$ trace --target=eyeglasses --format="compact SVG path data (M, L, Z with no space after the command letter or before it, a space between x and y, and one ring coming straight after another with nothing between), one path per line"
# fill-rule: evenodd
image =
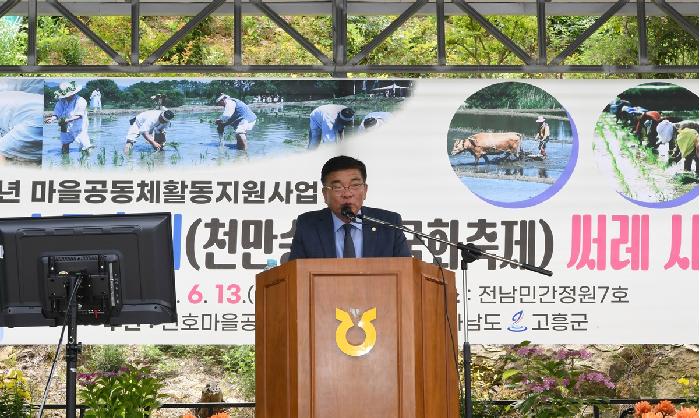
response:
M356 183L348 186L343 186L338 184L334 184L330 186L324 186L324 188L336 194L341 194L345 190L353 192L357 192L361 191L364 187L366 183Z

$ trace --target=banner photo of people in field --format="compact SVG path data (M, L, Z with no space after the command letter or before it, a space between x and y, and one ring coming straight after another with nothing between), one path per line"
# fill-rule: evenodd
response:
M698 159L698 96L685 88L669 83L656 82L643 84L623 91L605 107L596 124L596 134L593 146L596 157L602 170L606 171L620 194L634 202L652 207L671 206L697 197Z
M410 96L413 82L388 80L344 81L326 80L308 81L238 80L186 80L88 79L79 80L58 79L46 81L44 92L47 120L43 167L72 167L134 169L174 166L185 168L197 166L222 165L239 160L247 160L305 152L324 142L334 142L359 136L371 129L380 129ZM84 115L80 122L70 121L63 125L64 116L77 113ZM66 132L61 128L69 124L71 128Z
M255 332L255 276L265 269L288 261L298 215L326 207L320 168L333 156L348 155L363 161L367 168L365 206L399 212L403 226L441 240L472 244L505 260L477 259L463 271L458 249L406 233L411 256L457 273L459 340L467 333L472 344L516 344L525 340L540 344L698 344L698 286L700 221L698 213L698 84L692 80L653 83L643 80L341 79L286 79L52 77L40 79L4 78L0 85L0 210L4 217L171 212L178 323L80 328L83 343L166 344L253 344ZM5 344L54 343L60 329L5 328L0 339ZM512 266L509 259L553 271L552 278ZM0 238L0 267L4 260Z

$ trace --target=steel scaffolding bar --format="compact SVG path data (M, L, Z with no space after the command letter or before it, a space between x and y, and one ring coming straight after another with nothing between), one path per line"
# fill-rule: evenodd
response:
M436 0L436 18L437 28L436 26L437 34L437 51L438 65L446 65L446 49L445 26L445 19L444 0Z
M131 21L131 42L129 60L123 58L70 10L81 10L78 3L67 0L7 0L0 4L0 17L9 13L18 14L17 6L27 12L27 65L0 65L0 73L125 73L129 74L165 72L170 73L326 73L345 78L350 73L523 73L671 73L698 74L698 65L650 65L648 49L647 17L661 12L670 17L697 40L698 28L665 0L652 0L653 4L646 4L644 0L618 0L548 63L547 19L557 5L546 0L518 3L537 19L537 52L527 53L478 10L488 3L457 0L449 2L442 0L417 0L406 4L395 19L354 56L348 58L348 16L354 0L327 0L328 9L315 8L317 12L332 19L332 57L328 56L295 29L276 10L284 10L284 3L255 0L233 0L233 10L219 7L229 0L214 0L210 2L192 2L192 5L204 4L203 8L147 58L141 62L139 58L140 36L139 24L146 5L152 5L153 1L125 0L121 3L128 7ZM39 9L42 15L47 13L45 7L52 7L112 58L114 65L37 65L37 34ZM572 54L613 16L634 6L638 30L638 61L627 65L562 65L563 61ZM243 65L243 16L254 13L266 16L320 61L313 65ZM233 13L233 50L232 65L189 65L155 64L161 58L190 32L215 12L224 16ZM518 58L524 62L520 65L447 65L446 28L454 12L470 17ZM413 16L427 14L435 16L437 42L435 64L421 65L384 65L362 64L373 51ZM449 18L447 8L451 8Z
M304 48L308 51L324 64L331 64L331 60L288 23L265 3L261 0L251 0L251 3L257 7L268 17L272 20Z
M538 45L538 57L537 64L546 64L547 60L547 53L546 30L546 0L537 0L537 13Z
M622 8L629 0L620 0L602 15L588 28L582 33L556 57L550 62L550 65L559 65L564 59L570 55L586 40L597 30Z
M139 65L140 34L139 26L140 20L140 0L131 0L131 46L130 61L132 65Z
M658 7L665 13L669 16L677 23L688 33L692 35L697 42L698 40L698 26L691 23L678 12L675 8L670 5L664 0L653 0L657 7Z
M38 23L37 0L28 0L28 37L27 60L27 65L31 66L37 64L37 31Z
M527 64L532 64L532 57L512 41L509 37L504 34L495 26L471 6L462 0L454 0L456 5L466 12L471 17L475 20L488 32L498 40L512 52Z
M57 10L77 28L102 50L106 53L119 65L128 65L127 61L122 57L94 32L76 16L72 13L62 4L57 0L45 0Z
M349 62L349 64L353 65L357 64L401 26L422 7L427 3L427 0L417 0L383 30L373 39L364 46Z
M645 65L649 63L648 56L648 47L647 30L645 4L645 0L636 0L637 6L637 17L638 41L638 61L640 65Z
M19 4L21 0L7 0L7 1L3 3L0 7L0 18L4 16L12 9L18 4Z
M233 30L234 42L234 59L233 61L234 65L242 65L242 7L241 0L234 0L234 26Z
M698 67L690 65L529 65L376 65L336 66L332 65L243 65L239 66L229 65L143 65L139 66L97 65L82 65L78 66L54 65L0 66L0 73L100 73L104 74L117 73L128 73L133 74L146 73L307 73L359 72L368 73L514 73L614 73L618 74L633 73L698 73Z

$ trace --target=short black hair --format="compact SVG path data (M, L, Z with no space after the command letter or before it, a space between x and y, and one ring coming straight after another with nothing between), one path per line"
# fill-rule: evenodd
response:
M330 173L342 170L351 169L356 169L360 171L363 181L366 181L366 177L367 177L365 164L361 161L351 157L343 155L333 157L324 164L321 171L321 181L324 185L327 177Z
M372 117L369 117L365 119L364 118L363 125L365 128L369 128L376 125L378 120Z
M173 112L169 110L165 110L162 114L163 118L168 121L172 120L175 116Z
M349 125L353 123L353 119L356 112L352 109L347 107L342 109L339 113L339 115L338 120L339 118L343 125Z

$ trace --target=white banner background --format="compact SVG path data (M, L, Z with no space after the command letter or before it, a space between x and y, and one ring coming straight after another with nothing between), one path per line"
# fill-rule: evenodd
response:
M555 275L550 278L530 272L508 268L489 270L486 261L477 261L468 268L470 320L487 314L498 319L500 330L470 329L469 340L473 343L517 343L525 339L538 343L588 343L611 344L650 343L698 343L698 270L674 268L664 270L671 246L671 216L682 215L684 233L681 255L691 256L691 217L698 214L698 198L675 208L651 209L638 206L617 195L612 181L604 176L596 164L591 146L596 121L605 105L619 93L645 81L641 80L526 80L552 94L571 115L578 133L579 144L577 165L567 183L553 197L535 206L517 209L501 208L484 202L462 184L452 170L446 150L447 134L453 115L467 97L498 80L416 80L414 92L391 122L376 130L336 146L323 146L316 151L282 157L271 157L216 167L163 169L149 171L34 169L0 165L1 180L22 180L21 203L0 205L1 217L79 213L99 213L168 211L182 215L182 260L176 278L180 320L189 315L236 313L240 316L254 312L254 306L244 297L254 282L255 270L242 270L240 242L236 255L214 248L223 262L234 262L240 267L234 270L194 270L186 260L184 238L190 225L200 217L203 223L217 217L226 225L230 219L251 220L274 219L274 234L287 232L298 213L323 207L321 195L317 205L299 205L276 202L261 205L224 203L159 205L139 203L124 205L55 204L37 205L30 202L32 180L90 179L105 180L162 180L265 181L269 187L275 182L319 181L321 165L330 157L342 153L364 160L368 168L368 205L401 212L404 220L422 220L424 225L437 218L459 221L461 241L468 237L467 223L482 218L499 224L498 245L503 249L503 230L500 221L544 220L553 230L554 248L549 268ZM611 215L650 215L650 255L648 271L612 270L609 264L604 271L566 268L571 255L572 219L573 214L605 215L608 220L608 241L615 236ZM142 326L140 331L99 327L79 327L79 338L83 343L234 344L254 344L254 331L243 331L239 322L237 331L193 330L163 331L161 326ZM498 286L595 286L627 288L627 303L610 303L611 294L602 304L598 295L595 303L519 303L480 303L479 286ZM5 328L2 344L55 343L61 329ZM586 330L571 331L537 330L537 314L587 314ZM217 284L225 287L233 283L242 287L243 301L234 304L218 303ZM273 253L253 252L254 263L265 263L267 258L278 258L283 254L276 239ZM508 331L512 316L523 309L521 324L529 328L524 333ZM186 296L197 283L208 303L191 304ZM209 234L200 230L197 236L198 262L204 265L203 245ZM698 93L698 80L672 80L676 84ZM543 242L539 225L536 260L542 260ZM457 271L458 290L461 295L461 273ZM430 261L429 253L423 248L423 260Z

